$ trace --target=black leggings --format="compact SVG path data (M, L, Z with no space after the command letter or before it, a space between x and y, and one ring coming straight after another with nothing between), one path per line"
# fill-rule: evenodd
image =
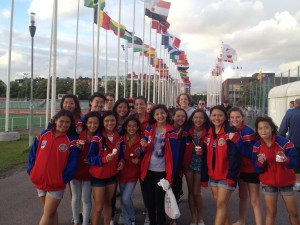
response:
M144 182L146 191L148 195L147 201L148 207L148 211L150 223L150 225L164 225L166 220L166 217L164 207L164 201L165 191L157 184L160 180L161 179L166 177L166 172L159 172L149 171L148 169Z

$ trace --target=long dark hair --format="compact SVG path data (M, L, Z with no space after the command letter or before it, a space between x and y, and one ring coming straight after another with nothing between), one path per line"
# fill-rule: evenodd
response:
M74 100L75 104L75 109L73 113L72 111L73 116L77 118L80 118L82 113L81 114L81 109L78 97L76 95L72 94L67 94L63 96L60 104L60 108L63 109L63 104L66 98L70 98Z
M104 127L104 122L103 122L105 118L111 115L115 117L116 121L116 126L117 124L117 116L115 112L111 111L105 111L103 115L101 120L101 124L103 125L101 128L101 131L103 131L106 129Z
M258 134L258 126L259 122L267 122L270 126L272 130L272 135L277 135L278 133L278 128L274 122L273 121L271 117L266 116L264 117L257 117L256 121L255 122L255 128L257 137L261 137Z
M99 125L96 131L95 132L95 133L100 132L102 127L103 127L102 122L102 118L100 113L95 111L91 112L90 112L86 114L86 116L83 121L83 130L87 129L87 122L89 118L93 117L97 117L99 121Z
M185 110L181 108L175 108L172 112L172 117L171 124L174 125L173 115L174 117L177 111L181 111L184 112L185 116L185 121L183 125L184 128L187 123L188 119L187 114Z
M140 123L138 119L134 117L130 117L126 119L122 126L122 128L120 134L122 136L124 136L126 133L126 128L129 122L132 121L136 122L136 123L138 127L137 133L140 137L141 136L141 132Z
M125 103L127 107L128 110L126 114L123 118L127 118L127 116L128 116L130 112L130 108L128 100L127 100L124 98L119 98L115 103L112 111L118 116L117 112L117 108L121 103Z
M70 119L71 123L69 128L67 132L68 133L72 134L73 136L76 132L75 131L75 124L73 116L71 112L67 110L63 109L61 110L54 116L54 120L53 125L54 130L56 130L56 119L57 121L60 117L65 116L66 116Z
M228 126L229 125L228 116L226 109L221 105L217 105L213 107L210 110L210 115L212 115L213 110L217 109L218 110L222 111L225 117L225 121L224 122L225 126ZM213 137L216 138L217 138L217 135L215 129L215 125L211 122L210 122L213 134Z
M168 124L171 124L171 118L169 114L168 110L166 106L162 104L158 104L154 106L153 106L149 114L149 120L148 120L150 125L151 125L157 122L154 117L155 111L158 109L162 109L166 112L167 116L166 121Z
M189 127L192 127L194 125L192 120L195 114L199 112L201 112L203 114L205 121L203 125L203 127L207 129L209 126L210 122L209 118L206 113L203 109L195 109L191 115L187 123Z

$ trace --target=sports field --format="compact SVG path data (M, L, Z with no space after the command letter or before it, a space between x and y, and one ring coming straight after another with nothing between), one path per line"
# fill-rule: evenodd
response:
M28 129L29 125L29 115L21 115L11 114L9 117L9 131L14 131ZM44 128L45 126L45 120L46 116L44 115L34 115L33 120L34 118L34 126L35 128L39 127ZM6 131L5 130L5 115L1 114L0 115L0 132Z

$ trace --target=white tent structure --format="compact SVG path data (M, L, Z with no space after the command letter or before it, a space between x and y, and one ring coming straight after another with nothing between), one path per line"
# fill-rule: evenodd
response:
M279 126L286 112L289 107L289 102L295 100L296 98L300 98L300 81L295 81L297 82L294 82L278 86L271 89L268 94L268 116L272 118L278 127Z

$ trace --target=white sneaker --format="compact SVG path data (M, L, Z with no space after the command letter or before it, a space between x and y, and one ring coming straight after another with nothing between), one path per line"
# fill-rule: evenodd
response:
M149 217L147 212L145 219L144 225L150 225L150 222Z
M114 221L112 219L110 222L110 225L114 225Z
M300 183L295 183L294 188L292 188L296 191L300 191Z

